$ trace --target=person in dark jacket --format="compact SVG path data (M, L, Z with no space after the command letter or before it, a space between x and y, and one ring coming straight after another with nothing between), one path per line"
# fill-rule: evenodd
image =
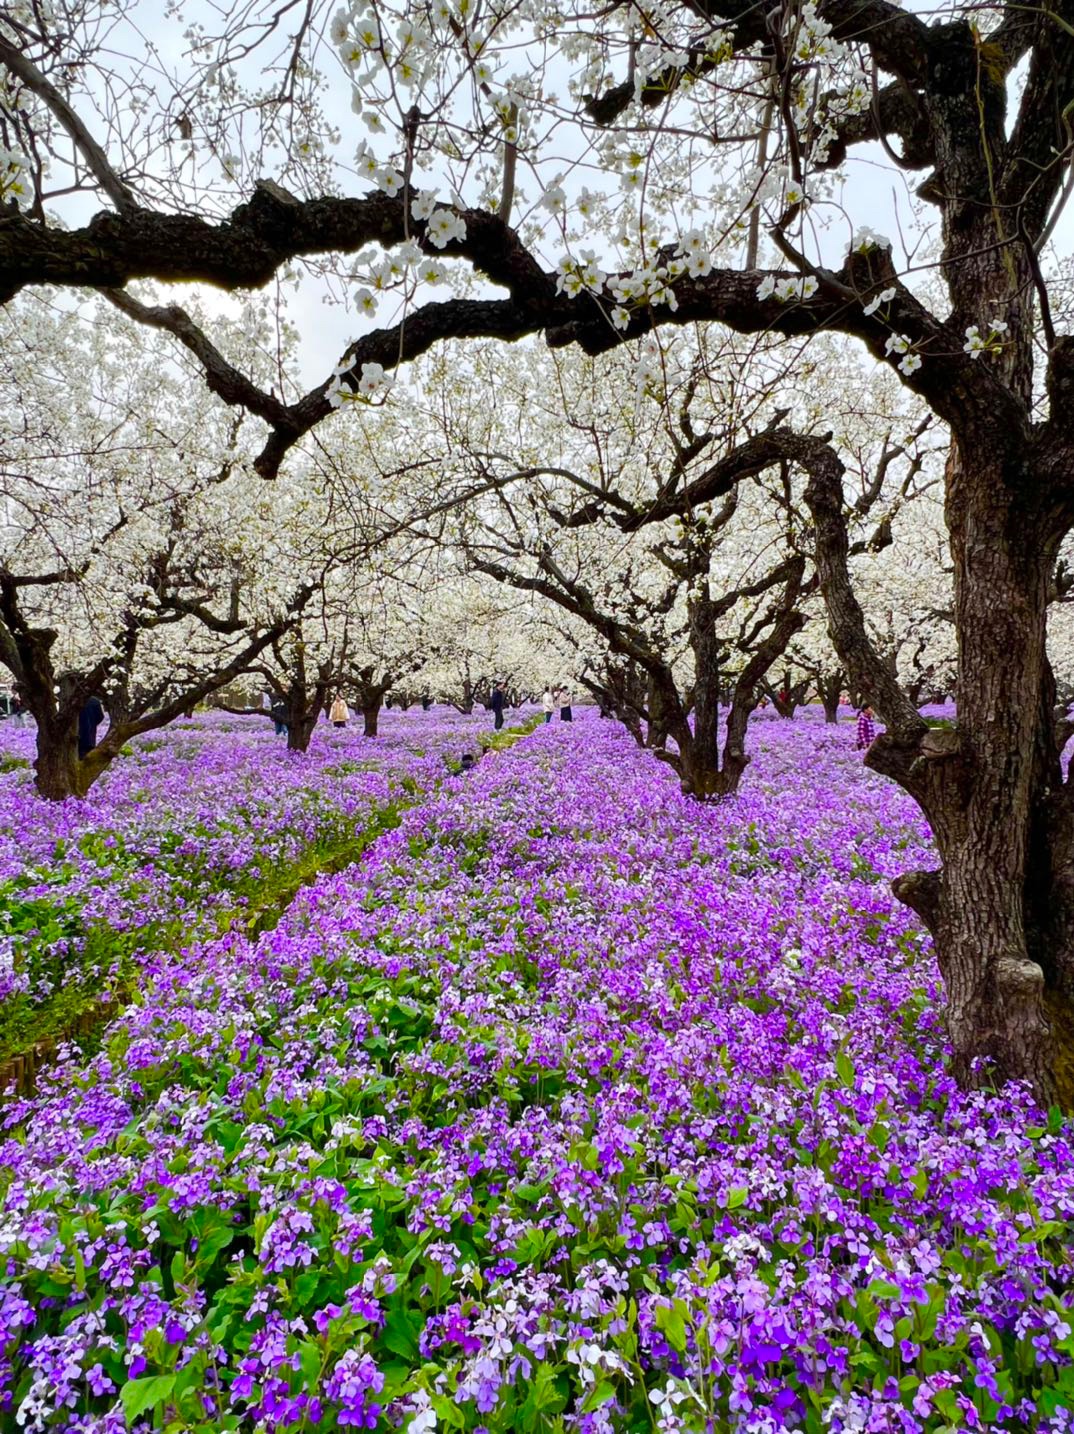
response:
M91 696L83 705L78 716L78 755L81 760L97 746L97 730L105 715L103 706L98 696Z
M288 730L288 712L287 705L283 699L278 697L271 703L270 714L273 720L275 736L284 735Z
M494 715L494 729L499 730L503 727L504 717L505 696L501 683L495 682L490 701L490 707Z

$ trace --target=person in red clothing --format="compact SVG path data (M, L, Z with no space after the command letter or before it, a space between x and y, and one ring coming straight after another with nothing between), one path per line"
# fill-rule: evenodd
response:
M874 740L875 734L875 729L873 721L873 711L871 706L867 705L861 709L858 717L857 728L856 746L858 750L866 750Z

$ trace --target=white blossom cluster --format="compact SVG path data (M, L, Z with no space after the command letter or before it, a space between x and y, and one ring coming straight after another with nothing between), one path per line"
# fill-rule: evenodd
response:
M358 401L371 402L376 399L386 397L392 386L392 380L379 362L362 362L355 386L344 382L345 378L353 377L353 365L345 361L336 367L326 393L326 398L332 409L339 409L344 403Z
M672 286L675 280L684 276L699 278L711 272L712 260L704 230L693 228L682 234L673 257L666 264L644 264L629 272L610 276L603 271L593 250L582 249L578 256L564 255L557 265L557 291L573 298L585 292L600 297L607 291L613 302L610 317L615 327L623 331L628 327L632 314L647 307L664 306L673 312L678 308L678 300Z
M0 147L0 203L14 200L20 207L28 203L30 196L30 188L27 178L27 164L25 156L14 149Z
M906 376L910 376L922 366L922 360L919 354L912 349L912 341L908 336L898 333L891 333L885 343L885 352L889 355L896 354L901 355L898 365L899 370Z
M962 350L975 360L983 354L993 355L1002 351L1004 341L1003 336L1008 330L1008 323L998 319L991 319L986 333L982 335L978 325L968 327L965 332L966 341Z
M759 300L763 301L774 297L779 302L807 301L818 291L819 285L818 281L813 275L799 276L788 276L777 279L775 275L768 274L757 289L756 295Z

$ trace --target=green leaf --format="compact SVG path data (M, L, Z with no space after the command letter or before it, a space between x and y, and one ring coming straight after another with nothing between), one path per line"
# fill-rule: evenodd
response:
M582 1412L586 1413L591 1412L605 1405L615 1397L615 1386L609 1381L603 1380L592 1389L582 1405Z
M882 1153L886 1150L891 1138L890 1128L882 1122L878 1121L873 1124L868 1133L868 1140Z
M883 1279L875 1279L866 1287L869 1295L892 1299L898 1299L901 1295L901 1290L899 1286L891 1281Z
M547 1187L546 1184L520 1184L514 1188L514 1195L516 1199L529 1202L535 1202L544 1194Z
M385 1346L393 1353L410 1362L415 1361L419 1355L415 1329L405 1310L397 1309L388 1314L381 1338Z
M305 1308L311 1300L320 1282L321 1274L318 1269L304 1271L296 1280L294 1287L294 1297L296 1302L300 1307Z
M308 1388L315 1388L322 1368L322 1353L320 1347L312 1341L304 1341L299 1344L298 1353L300 1367Z
M453 1399L443 1396L434 1395L431 1402L439 1422L449 1429L464 1429L466 1424L465 1415Z
M1061 1221L1050 1220L1041 1222L1021 1232L1019 1236L1020 1242L1024 1243L1035 1242L1058 1237L1065 1231L1066 1223Z
M563 1409L567 1401L564 1393L557 1383L555 1372L547 1363L541 1363L529 1383L527 1397L519 1412L519 1427L526 1429L536 1429L545 1430L548 1426L548 1417Z
M845 1051L840 1050L836 1055L835 1064L837 1072L844 1086L850 1089L854 1089L856 1081L856 1069L853 1062Z
M959 1409L957 1392L949 1387L932 1391L932 1400L937 1409L947 1418L953 1420L959 1415Z
M203 1271L211 1268L217 1256L231 1244L238 1233L237 1229L224 1227L211 1230L199 1243L195 1259L195 1267Z
M128 1382L121 1388L120 1399L129 1425L148 1410L155 1408L169 1398L175 1385L176 1375L172 1374L136 1379Z
M191 1389L204 1389L206 1382L206 1373L203 1360L195 1358L176 1373L176 1379L174 1391L174 1397L177 1402Z
M731 1188L728 1193L724 1206L726 1210L733 1210L742 1206L748 1198L748 1187L737 1186Z
M686 1346L686 1330L682 1302L677 1300L672 1307L658 1306L656 1310L656 1325L665 1335L671 1348L684 1353Z
M545 1251L548 1244L548 1231L534 1227L524 1231L519 1238L515 1252L515 1257L519 1264L528 1265L538 1261Z

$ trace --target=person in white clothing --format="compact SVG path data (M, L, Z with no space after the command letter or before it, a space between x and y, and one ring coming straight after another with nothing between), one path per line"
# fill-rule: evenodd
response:
M551 688L546 687L543 693L542 700L542 706L546 724L551 722L555 706L555 702Z

